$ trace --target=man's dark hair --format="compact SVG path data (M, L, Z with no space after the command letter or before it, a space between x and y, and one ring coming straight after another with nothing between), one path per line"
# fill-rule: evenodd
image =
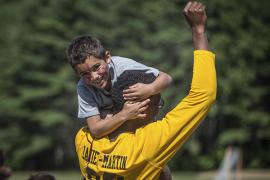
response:
M8 179L9 176L11 176L11 172L12 173L10 168L5 166L4 165L4 153L1 149L0 152L0 180L3 180Z
M43 172L41 173L33 174L32 173L28 179L29 180L56 180L54 176L50 174Z
M124 90L137 83L141 83L148 84L152 83L156 78L152 73L146 73L145 70L126 70L128 71L124 71L118 78L117 81L114 85L112 89L113 110L115 114L116 113L120 112L124 105L125 101L123 97L123 90Z
M75 70L75 66L78 64L84 63L84 62L88 57L93 56L100 59L105 59L106 50L105 50L100 41L96 38L89 36L81 36L72 40L67 49L67 51L66 53L68 61L74 70Z
M4 164L4 154L2 150L0 150L0 166L3 166Z

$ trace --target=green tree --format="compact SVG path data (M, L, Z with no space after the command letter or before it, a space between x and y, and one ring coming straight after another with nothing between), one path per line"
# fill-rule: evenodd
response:
M160 116L171 108L187 93L192 75L192 49L191 32L183 17L181 12L186 2L178 0L170 1L163 0L155 1L129 1L119 0L113 1L105 0L101 1L71 0L27 0L23 1L3 0L0 3L0 33L4 36L0 36L0 143L0 148L7 152L8 162L13 168L38 168L42 169L63 168L76 166L77 162L73 144L74 134L84 122L77 120L76 84L77 78L75 74L66 62L65 49L72 38L84 34L88 34L98 37L113 55L126 56L148 65L156 67L170 74L175 81L170 88L163 93L166 106ZM266 0L256 1L232 0L226 1L210 0L205 2L207 6L208 22L208 35L211 49L215 52L218 76L218 94L217 101L206 119L197 131L170 163L171 169L212 169L218 166L223 156L225 145L237 144L243 148L245 167L269 167L270 160L268 156L270 133L268 82L269 76L269 52L269 27L267 23L270 16L268 9L270 3Z
M71 71L66 64L64 54L67 41L66 40L64 31L66 27L61 26L61 22L57 18L53 8L56 8L54 4L49 6L49 3L28 0L23 2L7 1L2 2L1 11L5 18L3 22L5 28L1 30L6 36L1 39L1 81L3 82L0 89L1 93L1 129L0 134L1 148L7 152L8 160L13 167L23 167L27 168L36 167L45 168L46 164L53 167L64 164L65 160L70 160L69 156L74 158L72 128L75 115L74 108L75 110L75 88L72 80ZM46 16L50 13L50 17Z

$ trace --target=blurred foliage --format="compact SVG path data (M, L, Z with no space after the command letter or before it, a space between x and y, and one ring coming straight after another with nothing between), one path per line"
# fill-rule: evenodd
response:
M77 120L76 83L78 79L65 60L65 49L72 38L84 34L88 34L98 37L112 54L132 58L147 65L156 67L172 76L174 80L173 85L162 94L166 102L164 112L169 110L188 92L192 73L192 48L191 33L181 13L186 1L174 0L143 1L105 0L101 1L95 0L90 1L82 0L26 0L22 1L6 0L0 0L0 34L0 95L0 148L6 152L8 165L16 169L64 169L78 167L74 149L73 141L75 132L85 123ZM267 0L256 1L234 0L223 1L217 0L206 0L208 19L208 34L210 46L215 53L218 77L218 94L217 101L205 121L169 164L172 170L200 169L205 170L217 168L223 158L224 148L229 145L239 145L243 150L244 158L244 167L261 168L269 168L270 160L268 153L270 147L269 84L268 80L270 71L269 60L270 39L269 24L270 13L268 9L270 4Z

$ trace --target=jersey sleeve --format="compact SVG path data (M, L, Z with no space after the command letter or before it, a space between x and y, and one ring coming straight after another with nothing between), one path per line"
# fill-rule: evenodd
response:
M198 50L194 52L194 56L193 75L191 87L188 95L171 111L160 121L155 122L148 125L143 128L139 129L136 133L138 137L139 144L143 145L141 155L153 165L157 167L163 167L183 144L205 117L216 97L216 83L215 58L214 54L208 51Z
M78 98L78 118L87 118L92 116L99 115L100 114L97 103L96 103L94 98L92 94L83 87L82 86L78 86L77 88Z

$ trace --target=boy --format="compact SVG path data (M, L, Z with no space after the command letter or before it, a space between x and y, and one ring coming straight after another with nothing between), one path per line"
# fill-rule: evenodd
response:
M145 99L152 95L160 93L164 89L170 84L172 80L170 76L153 68L149 67L127 58L111 56L109 51L105 50L98 39L88 36L84 36L76 38L72 41L68 48L67 53L68 60L75 72L79 74L81 78L78 83L77 87L78 99L78 117L86 119L90 131L93 137L100 138L109 134L115 130L127 120L146 117L142 112L147 108L148 99L141 103L137 103L131 104L115 115L109 116L103 115L101 112L111 111L112 107L112 101L110 91L119 76L126 70L144 70L148 73L153 73L157 78L153 83L149 84L138 83L126 90L123 95L126 100L138 100Z

